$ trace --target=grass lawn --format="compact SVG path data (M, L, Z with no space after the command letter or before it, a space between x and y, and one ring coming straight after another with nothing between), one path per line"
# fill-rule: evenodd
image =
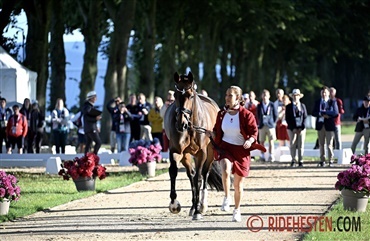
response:
M305 234L304 241L315 240L327 240L370 240L370 212L369 203L366 212L361 213L357 212L347 211L343 209L342 197L325 216L332 220L331 232L329 226L323 228L324 230L320 231L319 225L316 225L316 231L312 231L306 235Z
M346 124L342 124L341 129L341 134L344 135L354 135L355 124L351 123L344 123ZM306 138L305 142L308 143L315 143L317 138L317 131L314 129L307 129L306 134Z
M19 173L6 172L16 176L18 180L18 184L21 189L21 198L16 202L11 202L10 209L8 215L0 216L0 222L2 222L25 216L75 200L91 196L95 194L122 187L146 179L138 172L119 172L109 173L108 177L102 180L97 179L95 184L96 190L92 191L77 192L74 182L72 180L66 181L60 176L56 175L51 175L40 173L31 173L17 172ZM156 170L156 175L164 173L168 171L166 168L161 170Z

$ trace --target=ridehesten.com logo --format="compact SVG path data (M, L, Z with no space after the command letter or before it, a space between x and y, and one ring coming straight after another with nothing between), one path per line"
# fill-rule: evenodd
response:
M258 232L264 229L270 232L308 232L312 231L325 232L361 232L361 221L360 217L355 217L341 216L335 219L334 221L332 217L324 216L296 216L292 215L284 216L268 216L266 220L257 215L254 215L247 217L246 226L251 232Z

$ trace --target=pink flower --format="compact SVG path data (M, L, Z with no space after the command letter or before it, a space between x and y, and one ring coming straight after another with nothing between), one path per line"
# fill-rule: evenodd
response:
M17 178L14 176L10 174L8 174L4 171L0 171L0 202L4 200L4 199L8 199L12 201L17 201L20 197L21 193L21 189L20 188L17 184Z
M370 155L368 154L366 155L352 155L351 160L352 166L348 169L339 173L337 176L337 181L334 187L338 190L341 190L345 188L359 192L362 192L368 195L370 194Z
M135 141L130 144L129 152L130 154L129 162L133 164L134 165L139 165L143 163L154 161L158 161L162 159L162 157L160 154L162 148L160 144L158 139L155 138L153 141L148 143L143 140Z

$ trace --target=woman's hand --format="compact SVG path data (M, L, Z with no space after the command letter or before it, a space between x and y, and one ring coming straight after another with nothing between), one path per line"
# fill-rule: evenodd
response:
M249 138L248 141L247 139L243 145L244 148L247 149L251 148L252 144L253 144L254 140L253 138Z

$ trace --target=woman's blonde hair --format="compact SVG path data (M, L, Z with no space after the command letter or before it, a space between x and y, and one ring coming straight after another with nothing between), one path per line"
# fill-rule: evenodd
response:
M230 90L234 93L236 94L237 98L240 101L238 101L241 106L244 106L245 102L245 101L243 97L242 89L238 86L233 85L229 87L229 91Z

